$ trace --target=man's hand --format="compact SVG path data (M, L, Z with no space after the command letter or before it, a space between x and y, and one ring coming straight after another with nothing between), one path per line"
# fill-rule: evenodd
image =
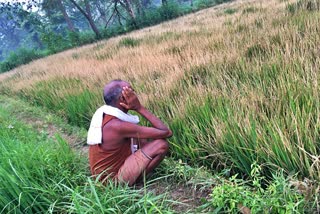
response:
M128 110L139 110L137 109L141 108L141 104L137 96L133 90L132 88L125 86L122 91L122 95L125 101L125 103L123 102L120 103L120 105Z
M172 132L159 118L154 115L141 105L139 100L133 89L129 86L124 86L122 92L122 102L119 104L124 108L128 110L134 110L145 118L151 123L153 127L146 127L140 126L133 124L128 123L127 125L122 127L123 132L123 136L147 139L147 138L158 139L167 138L172 136Z

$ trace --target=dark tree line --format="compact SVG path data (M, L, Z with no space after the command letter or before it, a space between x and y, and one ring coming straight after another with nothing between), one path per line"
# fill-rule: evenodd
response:
M0 2L0 62L9 55L10 50L16 51L19 47L48 51L44 55L52 53L75 46L95 41L96 39L105 38L139 28L158 23L164 20L170 19L202 7L201 4L215 4L224 0L23 0L7 0L7 2ZM193 7L194 3L198 1L198 7Z

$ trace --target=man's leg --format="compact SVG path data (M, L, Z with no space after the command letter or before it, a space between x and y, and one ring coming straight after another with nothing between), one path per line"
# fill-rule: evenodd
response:
M133 154L128 157L123 165L120 169L116 177L120 182L125 182L129 184L129 186L133 185L136 181L138 177L142 174L143 171L149 172L153 170L164 158L167 152L169 147L167 141L161 139L155 140L142 145L142 148Z
M152 158L151 162L148 164L145 170L147 175L149 173L156 167L157 167L164 158L169 149L169 145L167 141L163 139L159 139L149 142L143 144L141 150L148 156Z

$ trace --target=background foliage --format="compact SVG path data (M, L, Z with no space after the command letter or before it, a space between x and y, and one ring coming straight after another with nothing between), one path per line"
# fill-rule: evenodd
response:
M203 0L197 0L194 2L172 0L160 2L156 1L133 1L125 0L124 2L117 0L101 1L103 0L86 1L52 0L36 1L27 0L23 1L9 1L0 3L0 41L3 41L0 46L0 72L8 71L20 65L25 64L33 60L71 48L95 42L101 39L105 39L137 29L156 24L203 8L212 6L224 2L213 0L209 2L203 2ZM22 57L24 59L19 60L14 56ZM131 13L135 14L130 16Z

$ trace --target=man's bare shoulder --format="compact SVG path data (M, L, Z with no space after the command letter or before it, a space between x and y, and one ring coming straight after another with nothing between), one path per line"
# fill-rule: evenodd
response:
M121 126L123 121L121 121L121 120L117 118L113 118L113 119L108 122L108 123L104 125L103 130L108 129L106 130L114 129L120 126Z
M125 132L121 129L126 125L120 120L121 119L115 118L111 120L106 124L105 124L103 128L103 132L104 140L108 141L108 145L116 143L114 142L118 143L120 139L120 141L124 138L123 133Z
M138 125L123 121L117 118L115 118L113 119L105 125L103 129L105 130L117 132L121 132L125 131L129 129L129 130L136 129L141 126Z

